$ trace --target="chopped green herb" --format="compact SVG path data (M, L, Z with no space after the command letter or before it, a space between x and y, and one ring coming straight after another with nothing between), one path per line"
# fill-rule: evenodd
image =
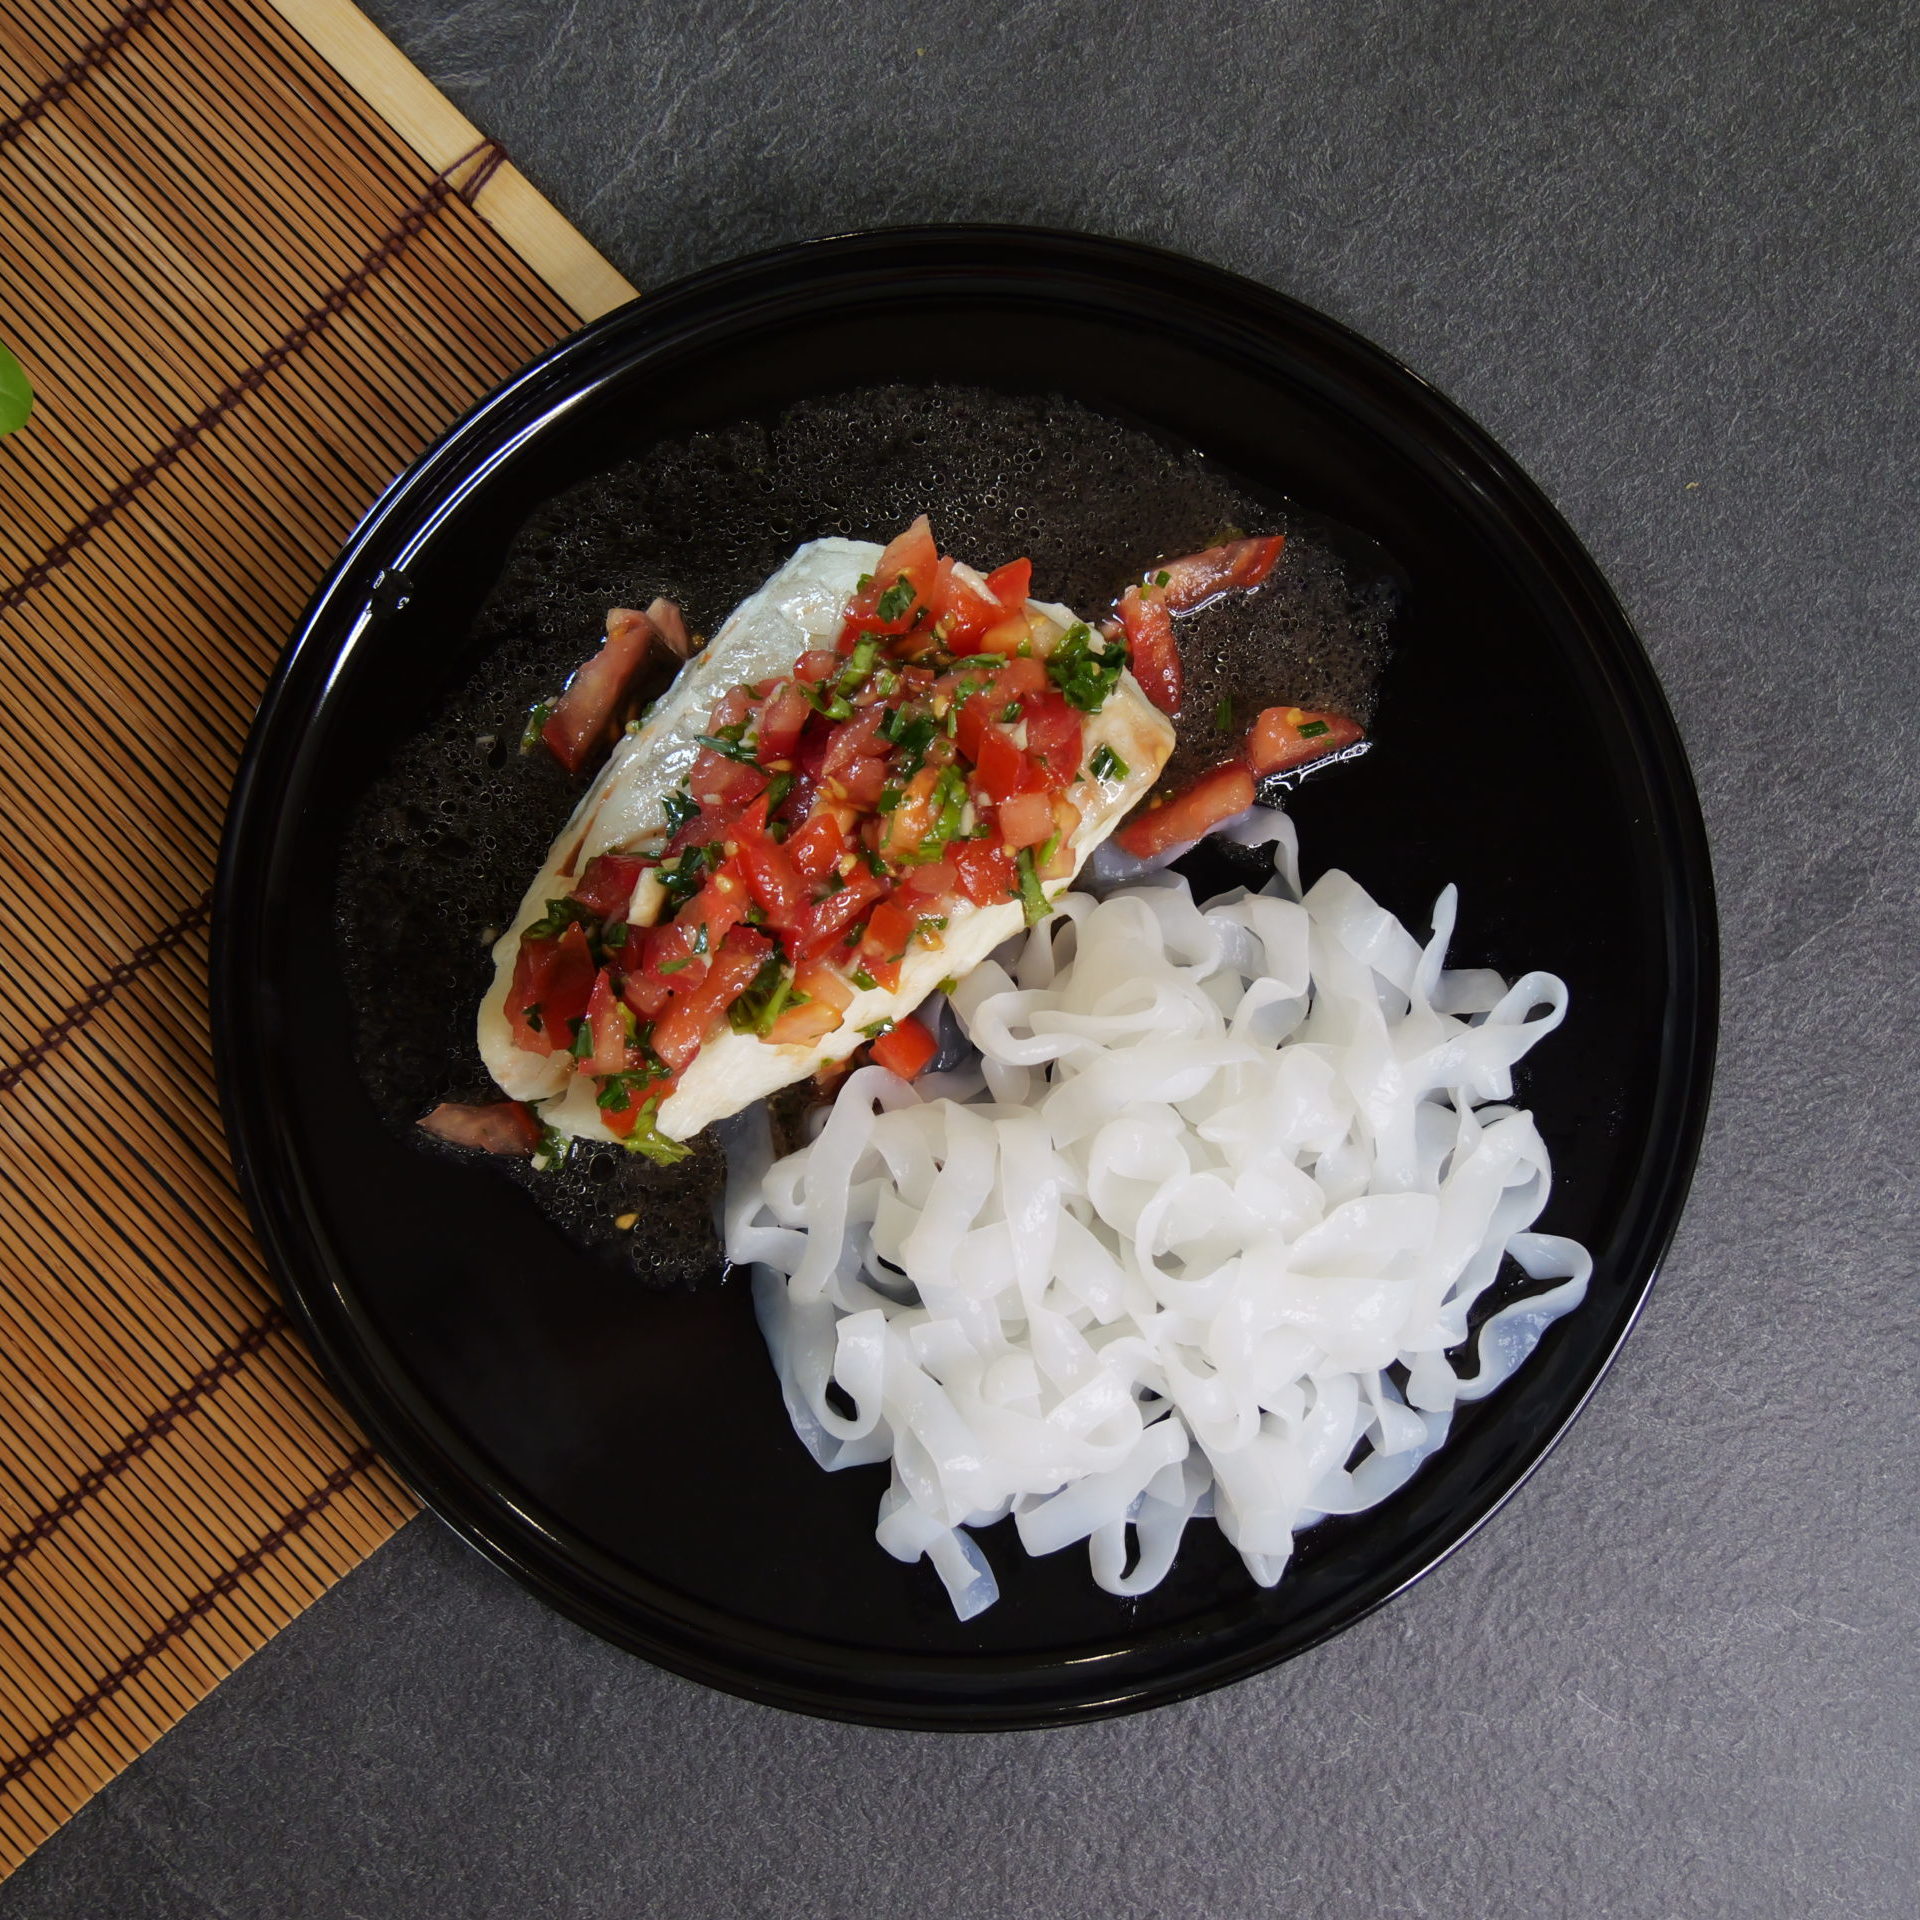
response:
M570 1158L574 1142L573 1137L562 1133L550 1124L542 1123L539 1139L532 1157L532 1164L535 1170L543 1173L557 1171L565 1167Z
M1084 712L1098 712L1113 691L1130 658L1124 645L1112 642L1102 650L1095 650L1092 632L1084 622L1076 622L1047 661L1047 675L1070 705Z
M887 868L875 849L863 845L860 850L863 859L871 874L880 878L887 877Z
M1061 830L1057 829L1042 845L1036 857L1036 865L1041 868L1050 864L1060 845L1063 836Z
M748 765L758 764L756 750L741 738L744 731L744 722L741 726L725 728L716 734L701 734L696 736L697 743L711 751L736 762Z
M524 938L553 939L562 935L570 925L578 924L591 935L598 927L598 917L578 901L569 899L547 901L547 913L524 930Z
M1231 696L1223 695L1217 703L1214 720L1215 729L1222 732L1231 731L1233 723L1233 704Z
M1156 574L1153 584L1161 588L1167 587L1170 583L1171 574L1164 570Z
M628 924L624 921L611 921L603 928L600 937L602 947L610 951L619 949L625 945L629 932Z
M854 970L851 976L852 983L863 991L873 990L878 983L868 970L862 967Z
M869 573L862 573L856 583L856 591L863 593L874 585L874 576Z
M897 809L905 795L902 787L890 785L883 788L875 803L877 812L884 814L890 813Z
M794 775L789 772L775 773L769 784L766 795L769 814L785 801L794 784Z
M655 1080L664 1076L664 1065L650 1062L641 1068L626 1070L595 1078L599 1091L596 1097L596 1106L603 1111L624 1113L630 1109L633 1099Z
M659 1095L646 1100L641 1108L632 1131L622 1143L629 1152L639 1154L663 1166L675 1164L688 1158L693 1151L690 1145L672 1140L660 1131L657 1124L657 1115L660 1103Z
M907 718L908 709L893 709L896 715L895 728L890 736L910 760L915 763L923 757L936 732L936 724L930 714L916 713Z
M862 1026L859 1030L868 1040L875 1040L892 1031L895 1025L892 1019L880 1019Z
M555 701L544 700L535 704L531 709L519 743L519 750L522 755L530 754L540 742L542 732L554 713Z
M1047 918L1052 909L1037 876L1031 848L1021 848L1015 856L1019 880L1018 896L1022 903L1026 925L1033 926Z
M824 882L827 898L845 889L847 883L836 868L829 870Z
M950 996L956 990L959 983L957 977L949 975L945 977L939 982L937 991Z
M1316 720L1299 725L1296 730L1299 736L1304 739L1311 739L1328 733L1331 729L1329 722Z
M1103 743L1095 751L1089 761L1089 767L1095 778L1125 780L1129 774L1128 764L1118 756L1109 744Z
M798 683L803 694L815 711L832 720L844 720L852 716L853 709L850 702L835 692L825 683L803 683Z
M898 577L893 585L881 596L876 608L877 617L884 621L893 622L905 615L919 597L907 576L903 574Z
M762 966L751 984L729 1007L729 1024L738 1032L767 1035L784 1010L810 1003L811 996L794 990L794 975L779 957L771 956Z
M667 794L662 803L663 809L672 828L676 831L699 815L700 809L689 793L681 789L675 789Z
M1015 724L1019 719L1022 712L1021 703L1015 699L1006 703L999 715L1000 722L1004 724Z
M911 937L915 939L923 939L930 933L937 933L944 930L948 924L948 916L923 916L917 920Z
M844 698L849 698L863 687L874 671L878 661L881 643L878 635L863 634L856 643L835 683L835 693Z
M572 1038L569 1050L576 1060L585 1058L594 1051L594 1042L591 1027L584 1017L571 1021Z

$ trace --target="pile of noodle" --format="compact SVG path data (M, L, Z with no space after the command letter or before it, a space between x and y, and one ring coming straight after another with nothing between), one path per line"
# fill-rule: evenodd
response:
M978 1058L910 1086L875 1066L850 1075L811 1144L771 1165L750 1134L737 1144L726 1217L729 1257L756 1264L756 1305L796 1432L825 1469L891 1462L876 1537L899 1560L929 1559L963 1619L993 1603L998 1585L970 1530L1010 1514L1029 1554L1087 1542L1093 1579L1111 1594L1139 1595L1164 1578L1188 1520L1210 1515L1262 1585L1278 1581L1302 1527L1383 1501L1445 1441L1454 1408L1498 1388L1584 1293L1592 1262L1576 1242L1530 1231L1550 1193L1550 1160L1529 1114L1511 1105L1513 1065L1564 1017L1567 989L1555 976L1443 970L1457 895L1443 891L1424 947L1344 873L1329 873L1301 898L1290 827L1271 815L1281 839L1273 883L1197 906L1182 879L1151 874L1098 899L1085 893L957 986L951 1001ZM1469 1328L1469 1313L1509 1259L1542 1288Z

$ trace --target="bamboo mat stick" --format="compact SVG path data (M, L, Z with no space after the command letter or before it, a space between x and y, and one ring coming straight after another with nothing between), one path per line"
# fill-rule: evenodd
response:
M0 444L0 882L0 1873L9 1869L276 1630L389 1535L411 1507L326 1392L266 1283L227 1161L208 1055L206 903L227 796L254 707L302 606L368 500L458 413L574 325L632 297L632 289L352 7L324 0L0 0L0 213L15 269L0 288L0 335L27 364L39 401L30 426Z

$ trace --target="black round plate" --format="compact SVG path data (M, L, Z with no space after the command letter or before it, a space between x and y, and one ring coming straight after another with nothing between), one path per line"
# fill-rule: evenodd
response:
M323 1366L390 1462L449 1524L546 1600L597 1633L673 1670L762 1701L842 1718L927 1729L1061 1724L1173 1700L1260 1670L1342 1629L1431 1567L1502 1503L1580 1408L1633 1320L1680 1213L1708 1101L1717 981L1710 866L1686 761L1647 658L1595 567L1537 488L1461 413L1369 343L1278 293L1176 256L1111 241L1011 228L938 228L864 234L789 249L699 275L587 327L475 409L382 497L323 586L263 705L233 803L216 906L216 1032L231 1143L266 1251ZM741 1277L682 1294L643 1291L577 1249L495 1168L417 1149L380 1124L358 1080L331 905L346 819L394 752L476 669L470 623L515 529L553 494L657 439L887 379L1057 393L1152 426L1268 490L1371 534L1407 576L1408 604L1368 760L1304 789L1293 802L1310 866L1342 865L1412 923L1448 879L1463 883L1462 961L1556 969L1572 986L1572 1018L1532 1060L1528 1091L1559 1171L1546 1226L1585 1240L1598 1262L1590 1294L1507 1387L1459 1420L1452 1443L1383 1508L1311 1530L1277 1589L1256 1589L1210 1525L1195 1526L1163 1588L1135 1603L1100 1594L1077 1550L1032 1563L989 1533L1004 1599L971 1624L955 1623L931 1573L892 1562L871 1539L880 1468L823 1476L790 1434Z

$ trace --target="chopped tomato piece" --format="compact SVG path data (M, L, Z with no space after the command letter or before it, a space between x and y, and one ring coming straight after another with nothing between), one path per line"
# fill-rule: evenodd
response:
M898 1021L890 1030L874 1041L872 1051L874 1062L906 1080L912 1080L930 1064L939 1050L933 1036L921 1022L910 1015Z
M1270 535L1232 541L1167 563L1159 570L1168 576L1163 592L1171 612L1188 612L1224 592L1249 589L1261 583L1271 572L1285 544L1283 535Z
M1023 607L1030 594L1032 566L1030 559L1022 558L1004 564L986 576L987 589L1004 609L1017 610Z
M857 717L836 727L830 737L822 760L821 771L823 782L843 779L860 761L870 758L884 758L891 750L891 744L878 731L888 711L884 707L874 707L865 710Z
M417 1122L421 1129L452 1144L499 1154L531 1155L539 1144L541 1125L528 1105L514 1100L482 1104L441 1103Z
M1052 801L1046 793L1036 791L1017 794L1002 801L997 810L997 819L1001 836L1008 847L1016 850L1041 844L1053 833L1055 823Z
M816 884L823 879L849 845L851 814L843 810L822 806L785 843L785 853L797 873L806 881Z
M610 735L633 684L645 666L656 641L656 630L647 616L631 609L615 608L608 614L606 638L598 651L576 670L542 729L540 738L567 772L576 775Z
M1017 655L1022 647L1033 648L1042 634L1049 630L1050 625L1043 616L1032 615L1023 607L1009 614L982 632L977 643L982 653L995 653L1007 656Z
M817 684L835 676L842 668L842 658L831 650L811 649L800 655L795 664L794 673L796 680L809 684Z
M920 847L933 823L933 799L940 780L940 771L927 765L915 773L892 812L885 817L880 851L883 857L896 863L906 860Z
M647 606L646 616L669 651L680 661L686 661L692 650L692 641L681 610L676 603L663 597L657 597Z
M843 1014L852 1001L853 991L831 967L820 960L802 964L796 972L793 987L795 997L806 995L804 1004L790 1006L775 1019L767 1037L776 1044L811 1044L840 1025Z
M995 682L995 689L1003 702L1025 699L1046 689L1048 678L1044 662L1035 655L1006 659Z
M522 937L507 1008L515 1045L530 1052L547 1053L567 1048L572 1042L572 1021L584 1017L597 972L585 932L577 925L568 927L558 940Z
M783 930L797 927L807 922L811 889L795 868L783 847L750 826L751 814L739 824L739 855L750 890L772 925Z
M952 859L960 889L975 905L995 904L1011 897L1017 892L1017 870L1005 846L998 841L968 840L955 849Z
M1018 794L1039 789L1044 778L1041 772L999 727L990 727L983 733L977 759L977 773L980 790L990 801L1004 801Z
M1162 591L1154 586L1129 588L1118 604L1118 613L1131 654L1131 670L1148 698L1163 712L1176 715L1180 708L1183 690L1182 666L1170 609Z
M689 790L694 801L704 811L737 811L767 787L767 777L759 769L703 747L696 756L688 777Z
M859 948L860 960L879 985L892 992L899 984L899 964L905 955L914 931L915 918L892 900L885 900L876 905L868 918L867 929Z
M622 988L622 998L641 1020L652 1021L665 1011L672 997L672 987L665 981L648 977L636 970L626 974Z
M927 607L936 631L952 654L967 655L976 651L978 635L1002 616L1001 604L958 571L954 559L944 556L939 562Z
M887 763L878 757L855 762L833 782L833 789L839 797L861 808L872 808L887 786Z
M1039 767L1044 785L1053 790L1063 790L1079 772L1083 745L1082 715L1055 692L1051 690L1031 696L1026 702L1027 754Z
M810 957L827 953L836 948L845 954L844 941L846 934L865 917L868 907L887 893L887 883L862 865L855 868L842 889L815 904L810 929L801 945L803 954Z
M602 967L597 976L589 1000L586 1017L592 1050L582 1059L580 1070L598 1075L610 1074L626 1069L630 1063L628 1019L619 996L615 990L611 970Z
M756 756L762 766L779 761L790 761L798 746L801 734L813 709L796 684L789 682L778 685L762 706L759 717Z
M1247 765L1235 761L1210 770L1172 798L1135 815L1115 836L1126 852L1144 859L1196 840L1223 821L1244 812L1254 804L1254 778Z
M958 873L950 858L944 858L911 868L899 884L899 892L904 902L910 898L915 912L932 911L934 902L951 894L958 880Z
M916 615L933 591L939 558L926 515L921 515L886 547L874 568L871 585L856 596L845 625L840 647L848 651L853 637L865 631L899 636L912 628ZM912 595L897 611L882 616L880 605L894 606L889 597L904 578Z
M774 947L766 937L749 928L736 926L728 935L701 985L693 992L677 994L667 1014L656 1024L652 1044L655 1051L675 1074L682 1072L698 1052L713 1026L751 982Z
M636 884L642 871L651 863L637 856L605 854L594 857L570 896L601 919L624 920Z
M1316 712L1293 707L1276 707L1261 711L1254 724L1247 743L1247 759L1255 774L1262 776L1291 770L1353 745L1365 737L1362 729L1348 717L1332 712Z

